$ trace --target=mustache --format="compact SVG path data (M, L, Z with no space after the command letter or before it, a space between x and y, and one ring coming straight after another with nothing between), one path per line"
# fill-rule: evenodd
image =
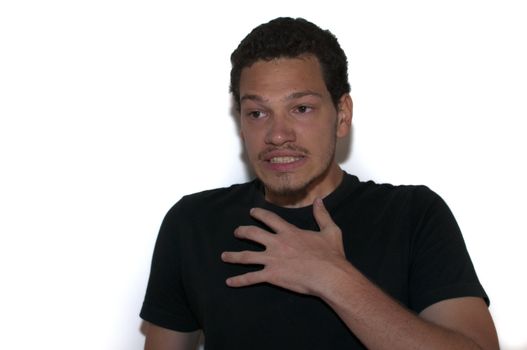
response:
M272 146L274 147L269 147L265 149L258 154L258 160L262 160L266 159L268 154L270 153L282 151L291 151L297 153L304 154L302 155L307 155L310 153L306 148L296 145L292 144L288 144L288 145L280 147Z

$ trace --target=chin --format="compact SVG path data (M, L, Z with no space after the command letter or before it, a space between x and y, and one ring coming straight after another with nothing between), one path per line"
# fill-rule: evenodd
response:
M315 179L299 179L297 175L289 174L281 174L277 176L258 176L263 183L267 191L275 195L282 196L297 196L306 193L309 186Z

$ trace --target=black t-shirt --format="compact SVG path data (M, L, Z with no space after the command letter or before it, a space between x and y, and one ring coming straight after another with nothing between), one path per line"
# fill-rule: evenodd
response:
M235 238L232 231L240 225L264 225L249 216L249 210L254 207L260 207L273 211L287 221L303 229L318 230L311 206L302 208L281 208L265 201L261 183L255 180L248 183L199 193L184 197L168 212L162 224L154 252L150 277L141 314L143 319L166 328L181 331L204 330L206 349L364 349L363 345L329 307L318 298L299 294L268 284L262 284L240 288L231 288L225 285L225 278L262 268L258 266L228 264L221 261L220 256L223 251L261 250L260 244ZM355 176L345 174L342 182L336 190L324 199L325 206L342 232L346 256L353 265L388 294L416 313L441 300L465 296L483 297L488 304L488 299L478 280L456 221L447 206L441 198L424 186L396 186L359 181Z

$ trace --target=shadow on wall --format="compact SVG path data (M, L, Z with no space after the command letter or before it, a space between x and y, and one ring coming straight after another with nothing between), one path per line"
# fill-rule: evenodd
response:
M344 138L338 139L336 145L335 158L338 164L342 164L350 158L352 151L352 146L354 138L353 135L354 129L352 124L349 134ZM245 148L241 136L239 138L241 152L240 157L244 165L245 179L248 181L256 177L252 169L248 160ZM236 105L233 99L231 97L230 110L230 114L235 124L238 136L240 133L240 128L241 130L239 114L236 108Z

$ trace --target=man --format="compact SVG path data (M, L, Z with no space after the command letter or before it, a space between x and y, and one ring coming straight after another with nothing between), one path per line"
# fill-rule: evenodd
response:
M361 182L341 169L335 161L335 145L338 138L348 137L352 118L352 101L349 95L346 56L333 35L302 19L278 18L253 30L232 54L231 89L239 112L241 131L248 159L257 177L253 182L186 196L171 209L163 222L155 249L150 278L141 316L150 323L146 338L146 350L190 349L196 346L199 329L205 333L205 349L498 349L497 335L487 307L488 299L478 280L456 223L446 204L424 186L395 186Z

